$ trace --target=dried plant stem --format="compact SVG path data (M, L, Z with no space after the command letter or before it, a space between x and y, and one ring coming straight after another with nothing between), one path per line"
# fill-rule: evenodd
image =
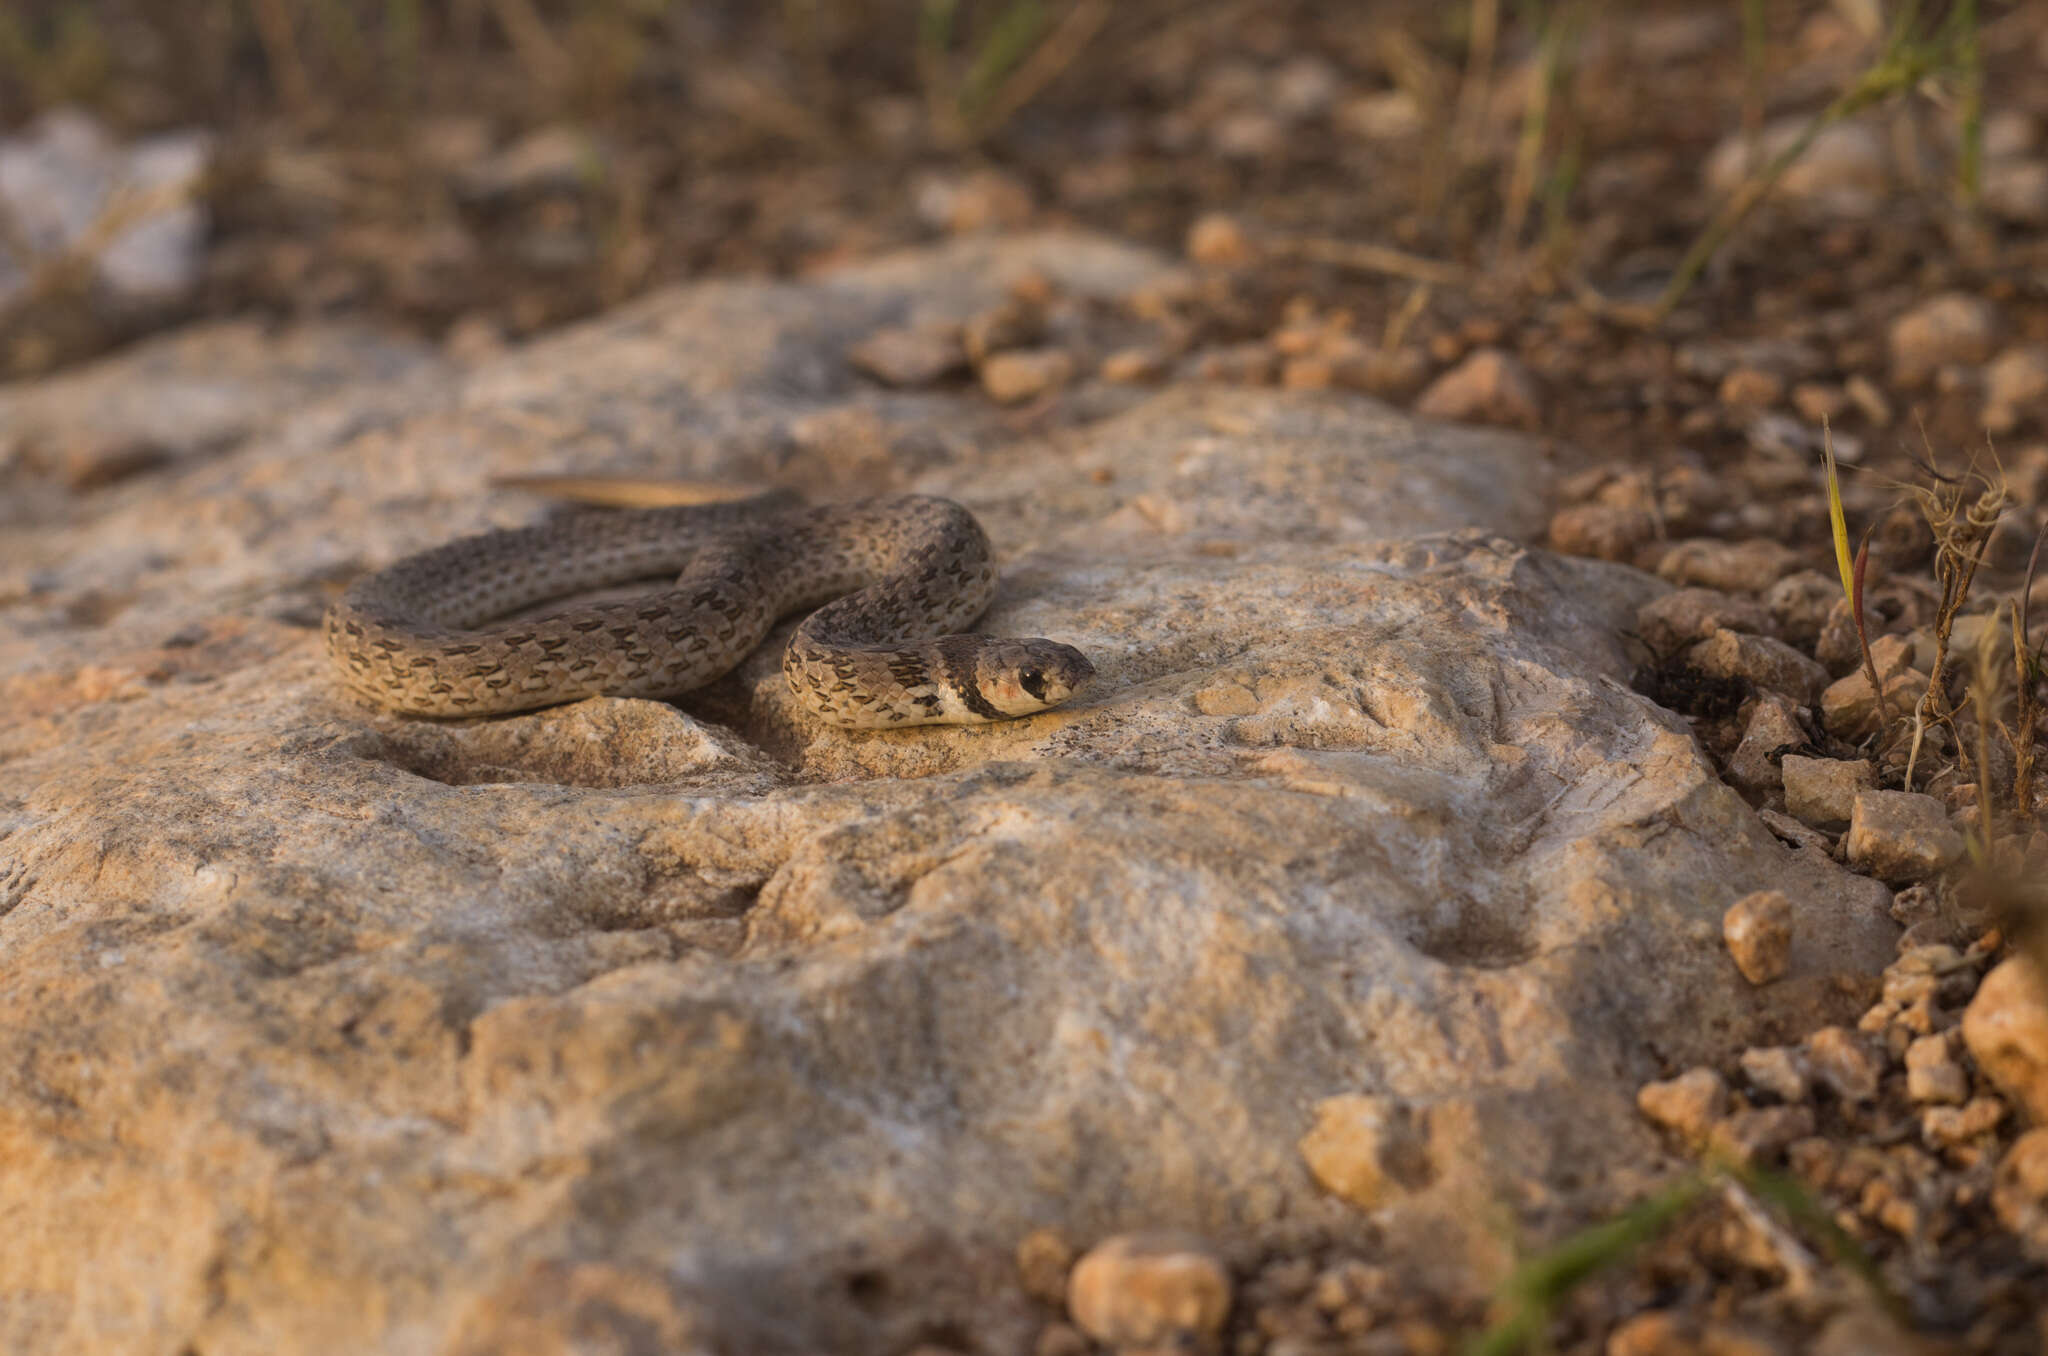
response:
M978 139L1006 121L1065 71L1111 17L1112 10L1107 0L1080 0L1002 83L988 101L970 120L970 135Z
M252 9L260 41L277 84L278 94L294 119L303 119L311 113L314 103L312 87L294 35L290 9L284 0L253 0Z
M1321 237L1280 238L1267 244L1267 252L1278 257L1290 257L1365 272L1397 276L1434 286L1465 286L1468 280L1467 271L1458 266L1374 244Z

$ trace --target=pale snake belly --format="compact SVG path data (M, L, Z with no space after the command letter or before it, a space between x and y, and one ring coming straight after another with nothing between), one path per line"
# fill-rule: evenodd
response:
M989 607L996 587L988 540L972 514L951 500L905 496L794 510L783 499L724 505L584 512L542 526L485 533L414 555L358 580L328 609L325 630L329 654L344 685L375 703L413 715L456 717L516 712L598 695L671 698L705 685L736 666L784 615L816 607L790 638L781 666L801 705L832 724L855 729L987 721L1031 714L1065 701L1093 676L1082 653L1057 641L962 634ZM539 616L494 620L569 595L673 575L669 586L625 599L577 603Z

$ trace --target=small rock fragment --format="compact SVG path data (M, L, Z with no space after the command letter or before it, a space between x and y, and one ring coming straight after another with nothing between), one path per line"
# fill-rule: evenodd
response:
M1813 826L1836 826L1848 823L1853 813L1855 796L1874 787L1875 767L1869 760L1839 760L1787 754L1782 763L1782 780L1785 791L1787 813Z
M1834 603L1843 598L1839 581L1816 570L1801 570L1782 578L1770 586L1763 596L1764 605L1776 623L1776 631L1791 644L1810 647L1818 638Z
M1769 634L1773 624L1768 610L1756 600L1704 588L1679 588L1640 606L1636 614L1636 631L1652 649L1662 654L1708 638L1721 629L1757 634Z
M1434 1175L1426 1132L1411 1106L1388 1098L1359 1095L1343 1095L1324 1099L1316 1106L1316 1122L1297 1144L1306 1165L1322 1188L1360 1208L1375 1208L1397 1192L1425 1185Z
M1752 893L1735 902L1723 916L1723 938L1733 961L1747 980L1754 985L1768 984L1784 975L1792 945L1793 913L1791 902L1782 892L1772 890Z
M1070 353L1060 349L1038 349L1005 352L992 355L980 368L980 377L984 392L1001 404L1015 404L1041 396L1063 385L1074 374L1075 362Z
M1013 297L997 305L980 311L961 325L960 342L969 360L978 366L984 364L995 353L1036 343L1045 333L1045 312L1043 306Z
M1991 213L2013 223L2029 226L2048 225L2048 160L2016 160L1988 164L1984 168L1980 194L1984 207Z
M1808 739L1798 717L1799 707L1781 694L1765 692L1754 704L1741 741L1729 758L1727 774L1736 785L1751 790L1765 790L1781 782L1780 762L1787 750L1806 747Z
M1228 1314L1232 1298L1229 1274L1205 1241L1186 1234L1156 1233L1117 1235L1093 1247L1074 1267L1067 1290L1068 1309L1076 1324L1089 1336L1110 1347L1205 1347L1214 1340Z
M1423 416L1459 421L1478 421L1533 429L1540 422L1542 398L1534 378L1516 358L1497 348L1480 348L1432 382L1417 399L1414 412Z
M1549 525L1548 537L1551 548L1559 553L1625 563L1632 560L1637 550L1655 535L1655 520L1647 510L1596 503L1569 506L1556 512Z
M1922 1139L1930 1148L1953 1149L1989 1134L2004 1120L2008 1112L2007 1104L1996 1097L1975 1097L1962 1106L1931 1106L1922 1113Z
M1732 542L1714 538L1696 538L1676 543L1658 564L1657 574L1674 584L1703 586L1727 592L1761 594L1798 565L1798 556L1789 548L1775 541L1756 539Z
M1652 1310L1633 1315L1616 1325L1609 1335L1604 1350L1605 1356L1695 1356L1699 1348L1686 1335L1677 1317L1668 1311Z
M1715 678L1746 680L1761 689L1782 693L1805 704L1819 698L1828 684L1828 673L1818 663L1777 639L1722 629L1688 649L1685 660L1696 671Z
M956 326L918 328L886 327L870 334L847 349L848 360L860 370L889 385L899 387L918 387L928 385L966 367L967 360Z
M1869 122L1849 120L1822 129L1778 181L1773 191L1784 200L1819 216L1861 219L1873 213L1892 187L1893 174L1883 138ZM1707 183L1720 195L1732 193L1748 176L1809 132L1804 118L1788 118L1772 122L1756 138L1745 132L1730 132L1708 156L1704 172Z
M1027 1293L1048 1303L1060 1303L1065 1297L1069 1271L1075 1259L1074 1249L1057 1231L1047 1228L1031 1230L1019 1241L1016 1251L1016 1262L1023 1287Z
M1138 384L1161 380L1170 369L1170 359L1162 348L1141 346L1123 349L1111 354L1102 361L1099 374L1104 381L1121 384Z
M1785 381L1774 373L1756 368L1743 366L1734 369L1723 379L1717 394L1721 404L1741 409L1761 409L1779 405L1787 395Z
M1208 213L1197 219L1190 227L1185 248L1190 260L1201 265L1219 267L1237 267L1253 262L1255 251L1243 228L1234 218L1222 213Z
M1709 1135L1709 1145L1721 1154L1747 1164L1762 1165L1776 1162L1791 1144L1815 1133L1815 1120L1812 1110L1804 1104L1746 1108L1735 1112L1715 1124Z
M1998 1165L1991 1194L1993 1209L2001 1225L2017 1238L2025 1252L2037 1262L2048 1263L2048 1126L2041 1126L2023 1133L2008 1149Z
M1695 1067L1672 1079L1648 1083L1639 1089L1636 1099L1638 1110L1651 1121L1672 1131L1688 1144L1696 1146L1704 1143L1713 1125L1726 1113L1727 1089L1720 1075L1708 1067Z
M1894 381L1908 388L1922 385L1940 368L1948 365L1982 363L1991 356L1998 332L1997 309L1985 298L1969 293L1952 291L1927 299L1897 318L1887 333Z
M1822 723L1828 731L1842 738L1854 740L1875 730L1882 712L1866 675L1860 668L1827 686L1821 696ZM1926 688L1928 678L1914 669L1901 669L1882 679L1890 712L1894 720L1913 710Z
M2009 348L1992 360L1985 369L1985 423L1995 431L2010 431L2028 414L2048 411L2048 345L2034 344Z
M1743 1076L1753 1088L1772 1095L1787 1103L1803 1103L1810 1094L1808 1065L1803 1053L1795 1047L1755 1047L1745 1050L1740 1059Z
M1847 864L1893 885L1903 884L1929 877L1955 861L1962 854L1963 840L1950 825L1945 809L1935 798L1914 792L1873 790L1855 794L1849 830L1844 844Z
M2048 989L2025 956L2013 955L1987 973L1964 1014L1961 1028L1964 1040L1981 1073L2023 1110L2032 1126L2048 1126Z
M1856 1033L1838 1025L1820 1029L1806 1039L1805 1048L1814 1077L1844 1102L1861 1102L1872 1100L1877 1094L1882 1067L1866 1041Z
M1967 1073L1955 1059L1953 1042L1947 1033L1923 1035L1911 1042L1905 1051L1904 1062L1908 1077L1908 1097L1916 1103L1961 1104L1969 1094Z

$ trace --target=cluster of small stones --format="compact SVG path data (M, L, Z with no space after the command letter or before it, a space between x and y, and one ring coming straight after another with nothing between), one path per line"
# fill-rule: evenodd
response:
M1026 1291L1063 1315L1040 1329L1033 1356L1085 1356L1106 1351L1125 1356L1441 1356L1456 1349L1456 1334L1475 1326L1479 1314L1449 1312L1445 1304L1404 1283L1395 1270L1354 1255L1278 1258L1252 1270L1239 1286L1219 1254L1205 1240L1176 1232L1111 1236L1080 1256L1056 1233L1042 1229L1026 1236L1016 1251L1019 1274Z
M1888 1285L1906 1299L1916 1323L1936 1329L1972 1319L1959 1336L1965 1351L1993 1351L2033 1315L2048 1314L2039 1297L2048 1294L2048 995L2019 956L1996 960L2003 942L1993 930L1967 948L1906 943L1856 1028L1826 1027L1791 1045L1747 1048L1729 1068L1696 1067L1640 1089L1638 1110L1693 1155L1789 1172L1828 1210L1835 1224L1878 1260ZM1740 1236L1722 1247L1779 1282L1749 1300L1755 1310L1819 1328L1851 1298L1815 1285L1816 1260L1770 1227L1731 1216L1727 1225ZM1680 1313L1651 1310L1618 1327L1607 1345L1609 1355L1716 1351ZM1977 1268L1947 1266L1944 1248L1977 1247Z

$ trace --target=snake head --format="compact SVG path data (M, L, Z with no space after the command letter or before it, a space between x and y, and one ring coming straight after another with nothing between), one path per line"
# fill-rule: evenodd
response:
M977 683L983 700L1006 716L1024 716L1058 705L1082 689L1094 676L1093 666L1081 652L1070 646L1044 638L1003 640L987 647L977 667Z

